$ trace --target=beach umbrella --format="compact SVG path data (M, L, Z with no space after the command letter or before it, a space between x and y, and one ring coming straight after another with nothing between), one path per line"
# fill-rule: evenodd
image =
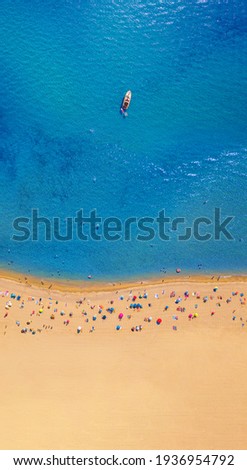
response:
M82 327L80 326L79 327L78 325L77 330L78 335L81 331Z
M123 313L120 313L118 316L119 319L121 320L123 317L124 316Z
M108 312L112 314L115 310L112 306L111 308L108 308L107 311Z
M103 315L102 318L104 320L107 318L106 315Z
M180 267L179 269L178 267L176 270L176 273L180 273L181 271Z
M160 325L162 323L162 319L160 318L158 318L156 322L157 325Z
M95 316L92 317L93 321L96 321L97 317Z
M198 317L198 313L194 313L193 317L196 318Z
M119 325L118 326L117 324L116 329L118 332L121 328L121 326Z
M215 293L218 289L217 285L216 288L215 286L213 290Z
M190 314L188 316L189 319L192 319L194 317L192 316L194 315Z

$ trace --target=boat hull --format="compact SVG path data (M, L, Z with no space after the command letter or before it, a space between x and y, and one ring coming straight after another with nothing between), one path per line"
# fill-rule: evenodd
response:
M126 111L129 107L131 101L132 95L131 91L129 91L131 90L127 91L124 97L122 102L122 106L121 106L124 111Z

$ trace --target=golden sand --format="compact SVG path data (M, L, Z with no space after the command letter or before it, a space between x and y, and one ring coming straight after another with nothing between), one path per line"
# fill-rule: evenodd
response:
M48 281L21 278L17 281L0 278L0 374L1 378L0 427L0 449L245 449L247 441L247 307L244 300L247 295L247 282L245 277L220 279L200 278L181 278L124 285L117 284L100 287L90 283L65 286L56 282L51 286ZM142 303L143 309L129 309L132 302ZM20 300L10 298L11 292L21 296ZM142 325L141 331L130 331L134 327ZM109 307L116 309L112 314L106 311ZM184 293L187 289L190 296L185 300ZM123 320L117 319L120 312L124 314ZM148 292L148 299L138 298ZM162 318L162 323L158 326L155 321ZM183 301L175 304L180 295ZM176 297L169 297L174 289ZM152 316L152 322L143 321ZM9 300L13 305L6 309ZM185 307L184 313L176 310ZM78 325L83 329L77 334ZM118 324L122 330L115 330ZM104 307L98 314L100 305ZM97 321L91 320L95 314ZM26 327L28 332L21 333Z

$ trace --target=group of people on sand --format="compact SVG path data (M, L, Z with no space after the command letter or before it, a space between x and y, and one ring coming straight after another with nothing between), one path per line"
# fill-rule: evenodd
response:
M55 326L64 326L70 331L79 334L86 332L92 333L96 331L95 325L97 321L105 321L110 317L114 322L114 328L118 332L124 328L132 332L140 332L153 321L158 326L170 319L172 330L177 332L179 319L195 320L199 318L200 305L209 303L209 316L214 317L218 309L234 301L234 308L230 310L231 318L234 322L239 319L243 328L246 324L244 307L247 301L243 292L234 290L224 297L218 290L218 286L211 287L207 294L202 296L199 292L186 290L182 293L171 290L167 293L163 288L150 294L145 290L135 293L131 290L123 293L116 291L106 302L106 306L92 302L86 297L76 299L72 304L50 297L43 299L42 297L24 296L6 291L0 292L0 300L5 304L2 319L5 323L4 334L6 334L8 322L12 317L13 304L19 309L18 317L15 321L16 326L23 335L29 333L33 335L43 332L52 332ZM238 309L241 309L241 315L238 314ZM46 321L39 321L39 317ZM145 322L146 326L139 321ZM147 314L148 310L152 315Z

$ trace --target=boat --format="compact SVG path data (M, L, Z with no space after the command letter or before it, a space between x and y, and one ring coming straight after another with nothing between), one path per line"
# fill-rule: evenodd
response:
M129 107L131 100L132 94L130 90L128 91L127 91L123 99L121 109L124 111L126 111Z

